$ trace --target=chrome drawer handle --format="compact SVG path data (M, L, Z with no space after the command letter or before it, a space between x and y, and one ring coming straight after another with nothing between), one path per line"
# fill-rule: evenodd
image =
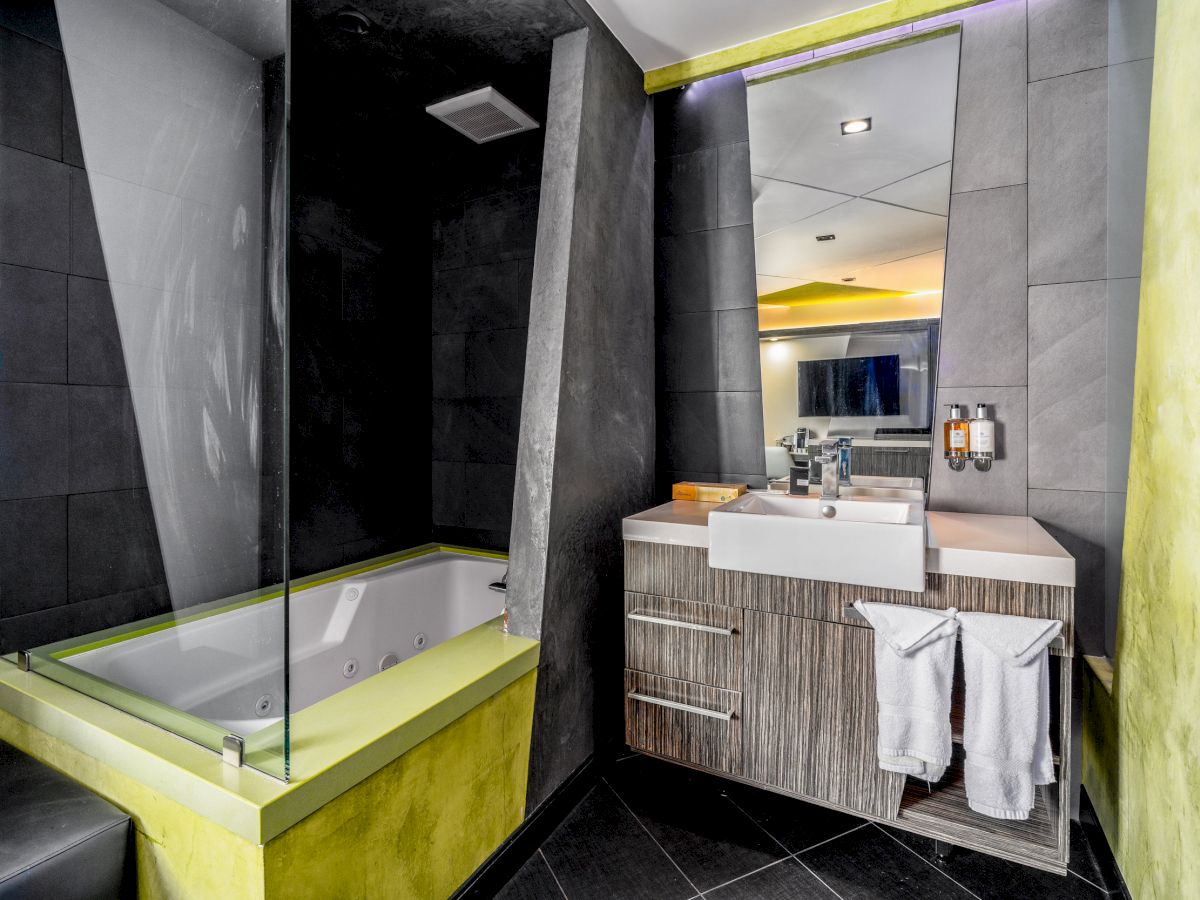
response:
M639 693L631 691L627 695L631 700L652 704L729 722L733 716L733 710L723 711L708 709Z
M661 625L682 628L727 636L733 636L734 629L689 622L685 621L653 616L637 612L627 613L627 619Z

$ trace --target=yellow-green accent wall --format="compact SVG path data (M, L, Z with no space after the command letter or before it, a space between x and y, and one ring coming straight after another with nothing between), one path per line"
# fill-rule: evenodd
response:
M1132 895L1137 899L1200 897L1200 623L1200 471L1195 462L1200 435L1200 149L1200 114L1195 87L1200 83L1200 56L1195 51L1200 32L1200 4L1193 0L1158 0L1132 441L1123 554L1123 575L1112 696L1090 672L1085 679L1084 781Z
M644 76L644 85L647 93L653 94L696 81L860 37L875 32L977 5L986 0L886 0L858 10L815 22L698 57L646 72Z
M134 821L140 898L272 900L287 898L432 898L448 896L523 821L536 673L532 670L262 846L243 838L80 750L0 709L0 734L11 743L80 782L130 814Z

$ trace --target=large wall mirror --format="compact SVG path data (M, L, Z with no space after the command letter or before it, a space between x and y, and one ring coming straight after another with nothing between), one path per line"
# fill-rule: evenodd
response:
M823 439L851 437L853 477L908 479L906 486L926 488L931 457L938 342L942 300L959 61L959 29L945 28L800 61L789 61L747 72L747 88L765 442L768 477L774 487L786 486L789 470Z

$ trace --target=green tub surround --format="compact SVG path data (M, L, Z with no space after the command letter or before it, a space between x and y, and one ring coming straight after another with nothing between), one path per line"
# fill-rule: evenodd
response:
M1084 781L1132 895L1138 899L1200 897L1200 718L1200 485L1195 449L1200 437L1200 297L1196 287L1200 282L1200 118L1197 114L1196 84L1200 84L1200 58L1194 47L1200 31L1200 4L1193 0L1158 0L1132 438L1115 670L1111 697L1095 674L1086 672L1084 724Z
M0 660L0 737L80 782L134 816L141 897L423 897L448 895L519 823L523 818L539 643L503 632L495 619L292 715L292 781L287 784L246 768L228 767L216 754L53 681Z
M987 0L884 0L859 9L646 72L644 76L645 93L653 94L704 79L865 36L869 34L978 5Z

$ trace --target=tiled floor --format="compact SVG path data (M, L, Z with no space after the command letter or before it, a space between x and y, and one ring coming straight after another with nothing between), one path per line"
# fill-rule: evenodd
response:
M564 900L650 898L654 900L815 898L844 900L993 898L1103 900L1116 885L1092 860L1080 834L1073 833L1072 873L1064 878L957 848L946 862L936 861L933 842L815 806L632 754L611 765L606 774L501 892L503 900Z

